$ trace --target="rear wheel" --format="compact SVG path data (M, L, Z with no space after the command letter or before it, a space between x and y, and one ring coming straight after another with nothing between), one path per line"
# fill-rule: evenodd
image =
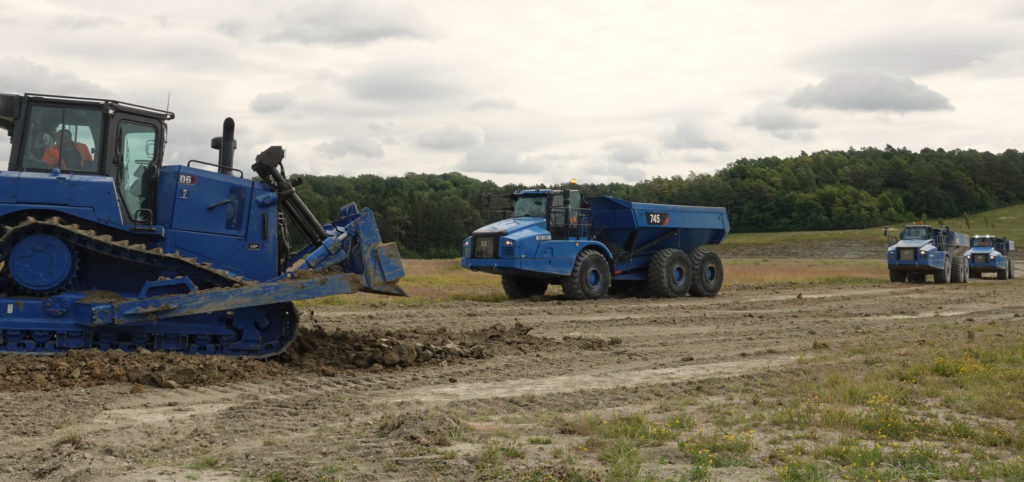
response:
M576 258L575 264L570 275L562 280L563 291L568 298L577 300L602 298L606 295L610 284L610 270L606 259L602 254L594 250L585 249Z
M956 257L952 259L951 283L965 283L967 280L967 272L965 259L960 257Z
M889 277L891 282L905 282L907 278L907 274L905 271L901 271L890 269L889 272Z
M1014 279L1015 277L1015 270L1013 260L1008 258L1008 278L1010 279Z
M546 280L537 278L533 278L506 274L502 276L502 286L507 296L512 299L521 299L544 294L546 292L548 284Z
M651 258L648 268L648 289L653 296L664 297L677 297L684 296L690 289L693 276L689 258L683 251L676 249L664 249L655 253Z
M716 295L721 288L723 281L723 269L720 257L712 251L704 248L699 248L689 254L694 271L693 279L689 291L690 295L702 297L712 297Z
M944 266L942 270L935 272L934 277L935 283L945 284L949 283L951 278L952 266L950 258L947 256L944 262Z

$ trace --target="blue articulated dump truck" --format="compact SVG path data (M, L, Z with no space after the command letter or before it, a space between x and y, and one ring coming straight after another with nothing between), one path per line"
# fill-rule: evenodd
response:
M991 235L979 235L971 238L971 246L966 255L969 262L970 277L979 278L985 273L996 273L997 279L1005 280L1014 278L1014 266L1013 259L1009 257L1009 252L1015 249L1014 242L1004 237L999 237Z
M725 208L638 203L607 196L584 198L578 189L533 189L517 191L510 196L514 204L511 217L477 229L463 243L462 267L501 275L503 288L510 298L523 298L543 294L550 284L561 284L564 294L571 299L595 299L604 297L611 289L640 287L654 297L676 297L688 294L710 298L719 292L723 279L722 262L717 254L701 246L722 243L730 228Z
M890 278L891 282L923 282L926 275L932 275L935 283L966 283L968 278L968 262L965 254L970 245L968 235L952 231L948 227L940 228L920 224L906 225L900 234L899 241L891 245L887 251L887 259Z
M361 291L403 296L397 281L405 274L395 243L383 243L372 212L349 204L341 208L337 220L322 225L299 198L283 169L284 149L274 145L260 153L252 166L259 178L246 179L233 165L234 121L226 118L222 135L210 143L220 152L217 164L191 160L187 165L163 165L164 146L171 112L111 100L35 94L0 94L0 126L12 139L8 171L0 171L0 352L53 353L79 349L163 350L187 353L266 357L281 353L297 335L298 315L291 301ZM288 226L307 240L305 246L289 247Z

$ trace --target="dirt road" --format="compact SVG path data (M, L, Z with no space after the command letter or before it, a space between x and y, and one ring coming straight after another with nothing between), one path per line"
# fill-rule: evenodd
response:
M686 393L699 399L703 388L731 378L755 383L762 373L788 369L821 351L877 343L909 343L959 336L979 324L1019 324L1024 305L1020 281L973 280L968 285L879 285L725 290L716 298L647 299L627 298L575 303L554 297L541 301L491 303L463 302L417 307L304 309L302 337L288 356L270 362L157 354L85 353L57 358L0 355L0 479L107 480L405 480L481 478L479 459L489 440L498 436L515 444L533 435L553 438L551 445L521 444L523 453L512 460L506 476L513 478L549 458L552 450L578 443L544 422L592 411L636 411L657 402L661 393ZM601 462L580 457L578 464L600 478ZM740 471L717 476L744 479L770 474ZM666 477L679 477L670 466L661 470Z

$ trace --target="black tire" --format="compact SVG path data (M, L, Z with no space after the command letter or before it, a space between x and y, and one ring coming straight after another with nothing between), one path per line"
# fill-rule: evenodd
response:
M943 269L935 272L934 275L934 282L938 284L947 284L950 282L952 270L952 264L950 258L946 255Z
M691 266L689 257L682 251L678 249L664 249L655 253L651 258L648 268L648 279L647 286L651 296L670 298L683 296L690 290L693 276L693 270Z
M891 282L905 282L907 278L907 274L905 271L901 271L890 269L889 272L889 277Z
M723 266L720 258L717 254L710 250L702 248L698 248L689 254L691 264L693 268L693 279L689 291L690 295L701 297L714 297L718 293L722 286L723 280Z
M997 271L997 279L1000 280L1008 280L1009 263L1008 261L1007 265L1008 264L1007 268L1002 269Z
M965 259L960 257L955 257L952 259L951 278L951 282L956 283L965 283L967 280L967 274L965 268Z
M911 283L923 283L926 276L922 273L907 273L907 281Z
M606 295L610 285L610 272L607 260L600 252L590 249L584 249L576 258L575 264L570 275L562 280L563 291L568 298L577 300L602 298Z
M547 280L506 274L502 276L502 286L507 296L512 299L522 299L534 296L542 295L546 292L548 284Z
M1015 269L1014 264L1012 259L1008 258L1007 263L1008 261L1008 278L1010 279L1014 279L1015 277Z

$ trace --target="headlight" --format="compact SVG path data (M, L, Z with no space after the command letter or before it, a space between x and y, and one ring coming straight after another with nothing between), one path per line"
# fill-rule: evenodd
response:
M513 240L506 239L505 241L504 239L504 246L513 246L515 245L515 241Z
M464 247L468 247L470 246L470 242L469 240L465 240L464 243Z
M996 258L996 254L992 253L989 255L989 259L992 260L994 260Z
M927 251L925 250L920 250L920 255L923 257L927 255Z

